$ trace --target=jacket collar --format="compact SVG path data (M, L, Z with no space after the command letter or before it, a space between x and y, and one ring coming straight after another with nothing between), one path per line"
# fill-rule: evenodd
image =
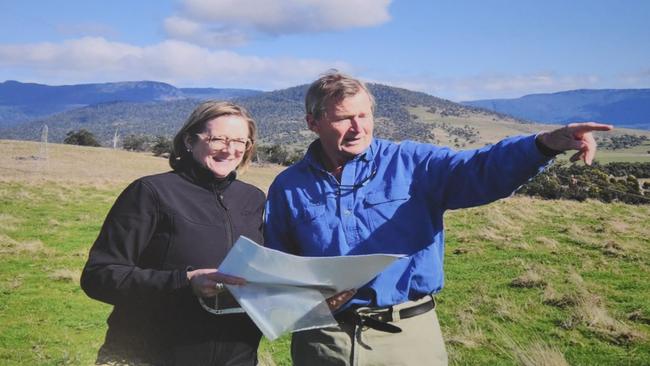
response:
M185 155L180 161L180 163L176 171L182 177L194 183L207 189L219 191L220 192L225 190L236 178L236 171L231 172L227 177L221 178L215 177L213 173L191 157Z

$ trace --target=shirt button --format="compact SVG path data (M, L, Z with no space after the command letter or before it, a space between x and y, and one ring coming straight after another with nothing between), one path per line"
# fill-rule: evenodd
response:
M353 213L349 210L345 210L344 213L344 215L348 216L352 214Z

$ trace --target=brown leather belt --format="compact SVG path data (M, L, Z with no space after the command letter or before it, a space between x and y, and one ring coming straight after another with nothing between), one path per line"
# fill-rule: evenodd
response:
M359 312L358 309L348 309L335 315L335 319L340 323L344 323L353 324L359 326L364 326L381 331L392 333L398 333L402 331L399 327L393 324L393 307L374 309L370 312ZM435 300L431 296L431 300L411 307L399 310L399 319L406 319L423 314L435 308Z

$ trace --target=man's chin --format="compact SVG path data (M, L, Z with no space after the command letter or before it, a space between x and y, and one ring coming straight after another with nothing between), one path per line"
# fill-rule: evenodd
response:
M343 146L341 150L344 154L346 154L350 156L356 156L363 153L367 149L368 145L364 144L358 144L360 145L347 146Z

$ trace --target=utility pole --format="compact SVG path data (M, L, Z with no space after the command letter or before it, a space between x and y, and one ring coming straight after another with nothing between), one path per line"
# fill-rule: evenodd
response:
M45 160L49 159L48 158L48 127L47 125L43 125L41 136L41 142L39 158Z
M113 139L113 149L115 149L117 148L118 140L119 142L118 128L116 127Z

